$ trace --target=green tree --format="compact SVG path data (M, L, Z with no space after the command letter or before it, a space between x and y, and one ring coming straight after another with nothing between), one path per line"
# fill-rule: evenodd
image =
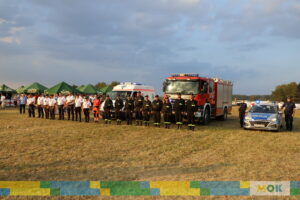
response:
M285 101L288 95L289 96L296 98L295 97L299 96L299 86L296 82L292 82L288 84L283 84L276 87L274 91L272 93L272 99L276 101Z
M100 82L98 83L94 86L98 89L100 89L107 86L108 85L104 82Z
M114 87L115 86L120 84L120 82L114 81L113 80L110 84L110 86Z

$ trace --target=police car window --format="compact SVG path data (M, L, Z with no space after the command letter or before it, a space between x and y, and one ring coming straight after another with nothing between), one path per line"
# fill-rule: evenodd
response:
M252 107L250 111L250 112L255 113L277 113L278 111L276 106L266 105L256 105Z

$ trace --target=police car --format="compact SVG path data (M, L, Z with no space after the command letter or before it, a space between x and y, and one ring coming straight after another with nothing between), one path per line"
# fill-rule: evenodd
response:
M282 112L280 112L278 106L275 104L261 104L258 100L251 108L244 118L244 128L247 129L267 130L274 131L279 131L282 127L283 120L282 119Z

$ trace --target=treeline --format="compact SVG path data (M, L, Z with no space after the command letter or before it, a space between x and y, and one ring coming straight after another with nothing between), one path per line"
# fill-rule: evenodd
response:
M264 101L268 100L275 101L286 101L287 97L292 97L296 103L300 103L300 83L292 82L291 83L279 85L275 88L271 95L233 95L233 100L246 100L251 101L260 100Z
M113 87L120 84L120 82L114 81L113 81L109 84L105 82L98 82L97 84L93 85L98 89L105 88L103 87L109 86ZM73 88L77 88L85 85L72 85Z
M271 95L240 95L236 94L238 95L233 95L233 100L243 100L252 101L259 100L266 101L271 99Z
M291 83L285 84L280 85L276 87L274 91L273 91L271 96L272 100L277 101L285 101L288 96L290 96L295 99L294 100L295 102L300 103L300 83L292 82Z

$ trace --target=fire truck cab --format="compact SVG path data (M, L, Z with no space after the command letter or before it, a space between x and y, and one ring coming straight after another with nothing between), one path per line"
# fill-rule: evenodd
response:
M203 124L207 124L211 118L227 119L227 115L231 112L232 106L232 90L233 86L232 82L223 80L216 78L211 78L201 77L197 74L172 74L171 77L167 77L163 85L164 96L169 96L171 103L177 98L177 94L180 93L183 99L187 100L190 98L190 94L194 94L197 102L198 110L195 115L197 121Z

